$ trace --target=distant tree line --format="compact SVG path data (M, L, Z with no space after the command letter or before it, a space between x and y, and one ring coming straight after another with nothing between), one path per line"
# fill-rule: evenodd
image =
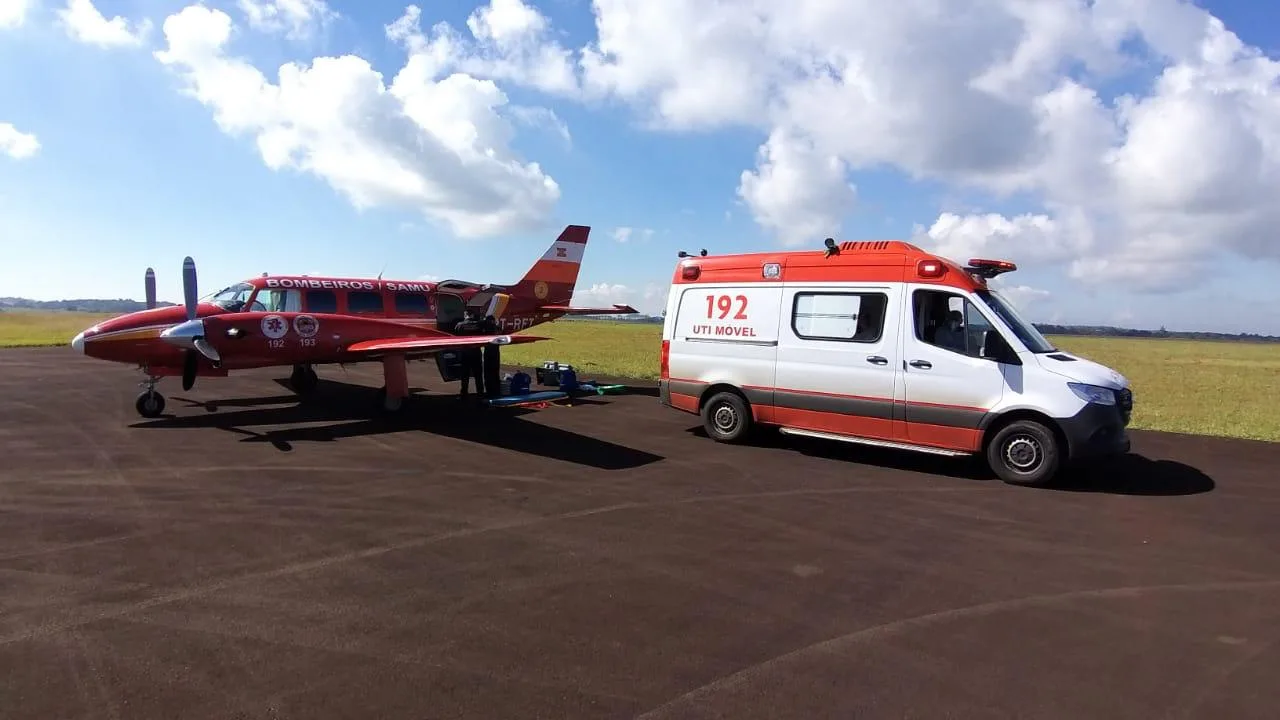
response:
M1271 343L1280 342L1280 336L1264 335L1253 333L1226 333L1191 331L1170 331L1163 327L1158 330L1143 330L1110 326L1068 325L1033 323L1045 335L1152 338ZM125 313L145 309L145 302L128 299L79 299L48 301L37 301L23 298L3 297L0 301L0 311L7 309L109 313ZM605 316L579 316L562 318L559 322L602 320L646 324L661 324L664 320L665 310L659 315ZM169 302L159 302L158 306L171 306L176 304Z

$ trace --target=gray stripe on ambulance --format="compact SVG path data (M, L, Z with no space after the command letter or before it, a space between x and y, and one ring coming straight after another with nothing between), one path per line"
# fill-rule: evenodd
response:
M782 390L752 389L740 389L752 405L780 407L797 410L830 413L881 419L899 419L907 422L968 429L979 429L989 412L977 409L897 404L888 400L834 396ZM695 397L700 397L709 384L691 381L671 380L664 392Z

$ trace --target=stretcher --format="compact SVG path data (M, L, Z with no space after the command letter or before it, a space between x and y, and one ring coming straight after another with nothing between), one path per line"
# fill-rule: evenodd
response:
M548 390L509 395L488 399L487 404L493 407L511 407L544 406L554 401L568 398L568 393L561 391L552 391Z

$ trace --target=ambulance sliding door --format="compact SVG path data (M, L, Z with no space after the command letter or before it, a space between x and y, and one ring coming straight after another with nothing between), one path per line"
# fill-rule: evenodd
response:
M891 284L855 283L813 284L791 283L784 286L781 310L780 336L776 364L775 419L781 425L808 430L884 440L900 439L903 425L894 416L894 397L900 375L899 328L901 309L901 288Z
M701 385L724 383L742 390L764 420L773 401L774 370L779 332L779 307L783 289L778 285L760 283L740 285L696 285L685 288L680 297L669 356L669 364L673 392L691 392L693 388L677 390L686 383Z

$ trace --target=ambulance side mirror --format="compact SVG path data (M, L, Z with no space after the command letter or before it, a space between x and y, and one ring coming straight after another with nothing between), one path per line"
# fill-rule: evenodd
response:
M1001 333L993 329L984 332L981 358L987 359L1006 364L1021 364L1020 359Z

